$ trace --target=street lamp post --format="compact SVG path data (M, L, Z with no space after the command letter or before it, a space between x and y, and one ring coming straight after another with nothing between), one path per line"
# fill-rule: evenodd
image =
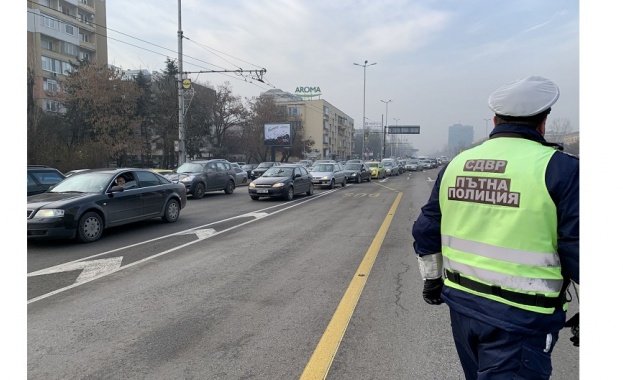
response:
M386 128L388 121L388 103L392 102L391 98L390 100L387 101L381 100L381 102L385 103L386 107L385 120L385 124L383 127L383 143L382 158L385 158L385 152L386 154L385 147L385 142Z
M484 121L486 122L485 129L485 133L484 138L486 141L487 137L488 127L488 122L492 119L488 118L484 118Z
M365 123L366 125L365 118L366 120L365 113L365 105L366 107L365 99L366 77L366 69L369 65L370 66L377 64L375 63L368 64L368 60L365 60L363 65L356 63L352 63L355 65L360 66L364 68L364 75L363 96L363 120L362 127L364 134L362 138L362 157L360 158L364 159L365 141Z

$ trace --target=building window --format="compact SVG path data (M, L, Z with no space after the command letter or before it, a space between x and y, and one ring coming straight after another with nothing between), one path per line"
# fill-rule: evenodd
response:
M57 81L52 79L47 78L43 78L43 87L45 91L56 92L60 91L59 90L59 86Z
M79 59L85 61L89 61L91 60L90 55L90 53L86 52L80 52L79 55Z
M65 24L65 32L73 36L75 32L75 27L69 24Z
M74 70L73 66L68 62L61 62L62 70L62 72L61 73L65 75L72 73Z
M288 107L288 115L293 116L297 116L301 115L301 111L300 107Z
M66 56L67 55L74 57L78 55L78 48L77 46L70 43L63 42L63 52Z
M60 102L47 99L46 98L45 103L46 111L53 112L60 112L61 109Z
M81 41L85 42L89 42L89 36L86 34L80 33L80 37Z
M50 6L51 8L50 0L39 0L39 4L49 8Z
M41 45L42 49L52 51L53 49L53 44L51 40L46 39L42 38L41 41Z
M42 15L41 16L41 25L57 30L59 29L59 21L55 19Z
M61 62L58 60L53 59L48 57L42 56L42 70L51 72L56 73L61 73Z

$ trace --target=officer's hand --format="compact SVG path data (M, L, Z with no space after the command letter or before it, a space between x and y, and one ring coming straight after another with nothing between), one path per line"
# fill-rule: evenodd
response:
M423 291L423 297L425 301L429 304L434 305L438 305L444 303L440 296L442 291L443 285L443 280L440 278L436 279L429 279L425 280Z
M564 327L569 327L571 328L571 332L573 336L570 339L574 346L579 347L579 312L572 317L567 321L565 322Z

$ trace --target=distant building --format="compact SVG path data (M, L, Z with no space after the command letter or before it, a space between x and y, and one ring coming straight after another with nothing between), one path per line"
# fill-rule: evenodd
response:
M304 138L311 137L315 142L312 152L306 157L300 158L323 159L334 159L339 160L352 158L354 153L354 119L323 99L305 100L301 97L278 89L273 89L260 94L272 96L278 106L286 106L288 116L300 117L301 123L292 127L297 128L304 128Z
M36 102L45 110L52 112L64 112L62 105L56 99L56 94L59 90L58 78L73 72L70 62L76 64L80 60L95 62L102 65L106 65L108 60L107 51L106 6L105 0L41 0L33 1L27 0L27 67L33 70L34 78L34 86L33 91Z
M474 133L473 126L468 126L459 124L455 124L449 127L448 140L448 145L449 155L453 157L462 151L471 147L474 137Z

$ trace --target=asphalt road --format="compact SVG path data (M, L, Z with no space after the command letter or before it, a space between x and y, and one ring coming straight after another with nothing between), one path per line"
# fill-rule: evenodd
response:
M412 246L411 225L428 196L438 170L430 170L329 190L317 190L313 196L299 195L291 202L268 199L251 201L244 187L238 187L232 196L214 192L199 200L190 199L177 223L166 224L157 219L106 231L102 240L88 245L65 242L28 243L27 363L29 379L291 379L308 378L347 379L463 379L462 371L454 349L447 306L429 306L421 298L422 283ZM569 341L570 334L565 328L553 353L554 379L579 379L579 352ZM577 302L572 303L569 315L577 309Z

